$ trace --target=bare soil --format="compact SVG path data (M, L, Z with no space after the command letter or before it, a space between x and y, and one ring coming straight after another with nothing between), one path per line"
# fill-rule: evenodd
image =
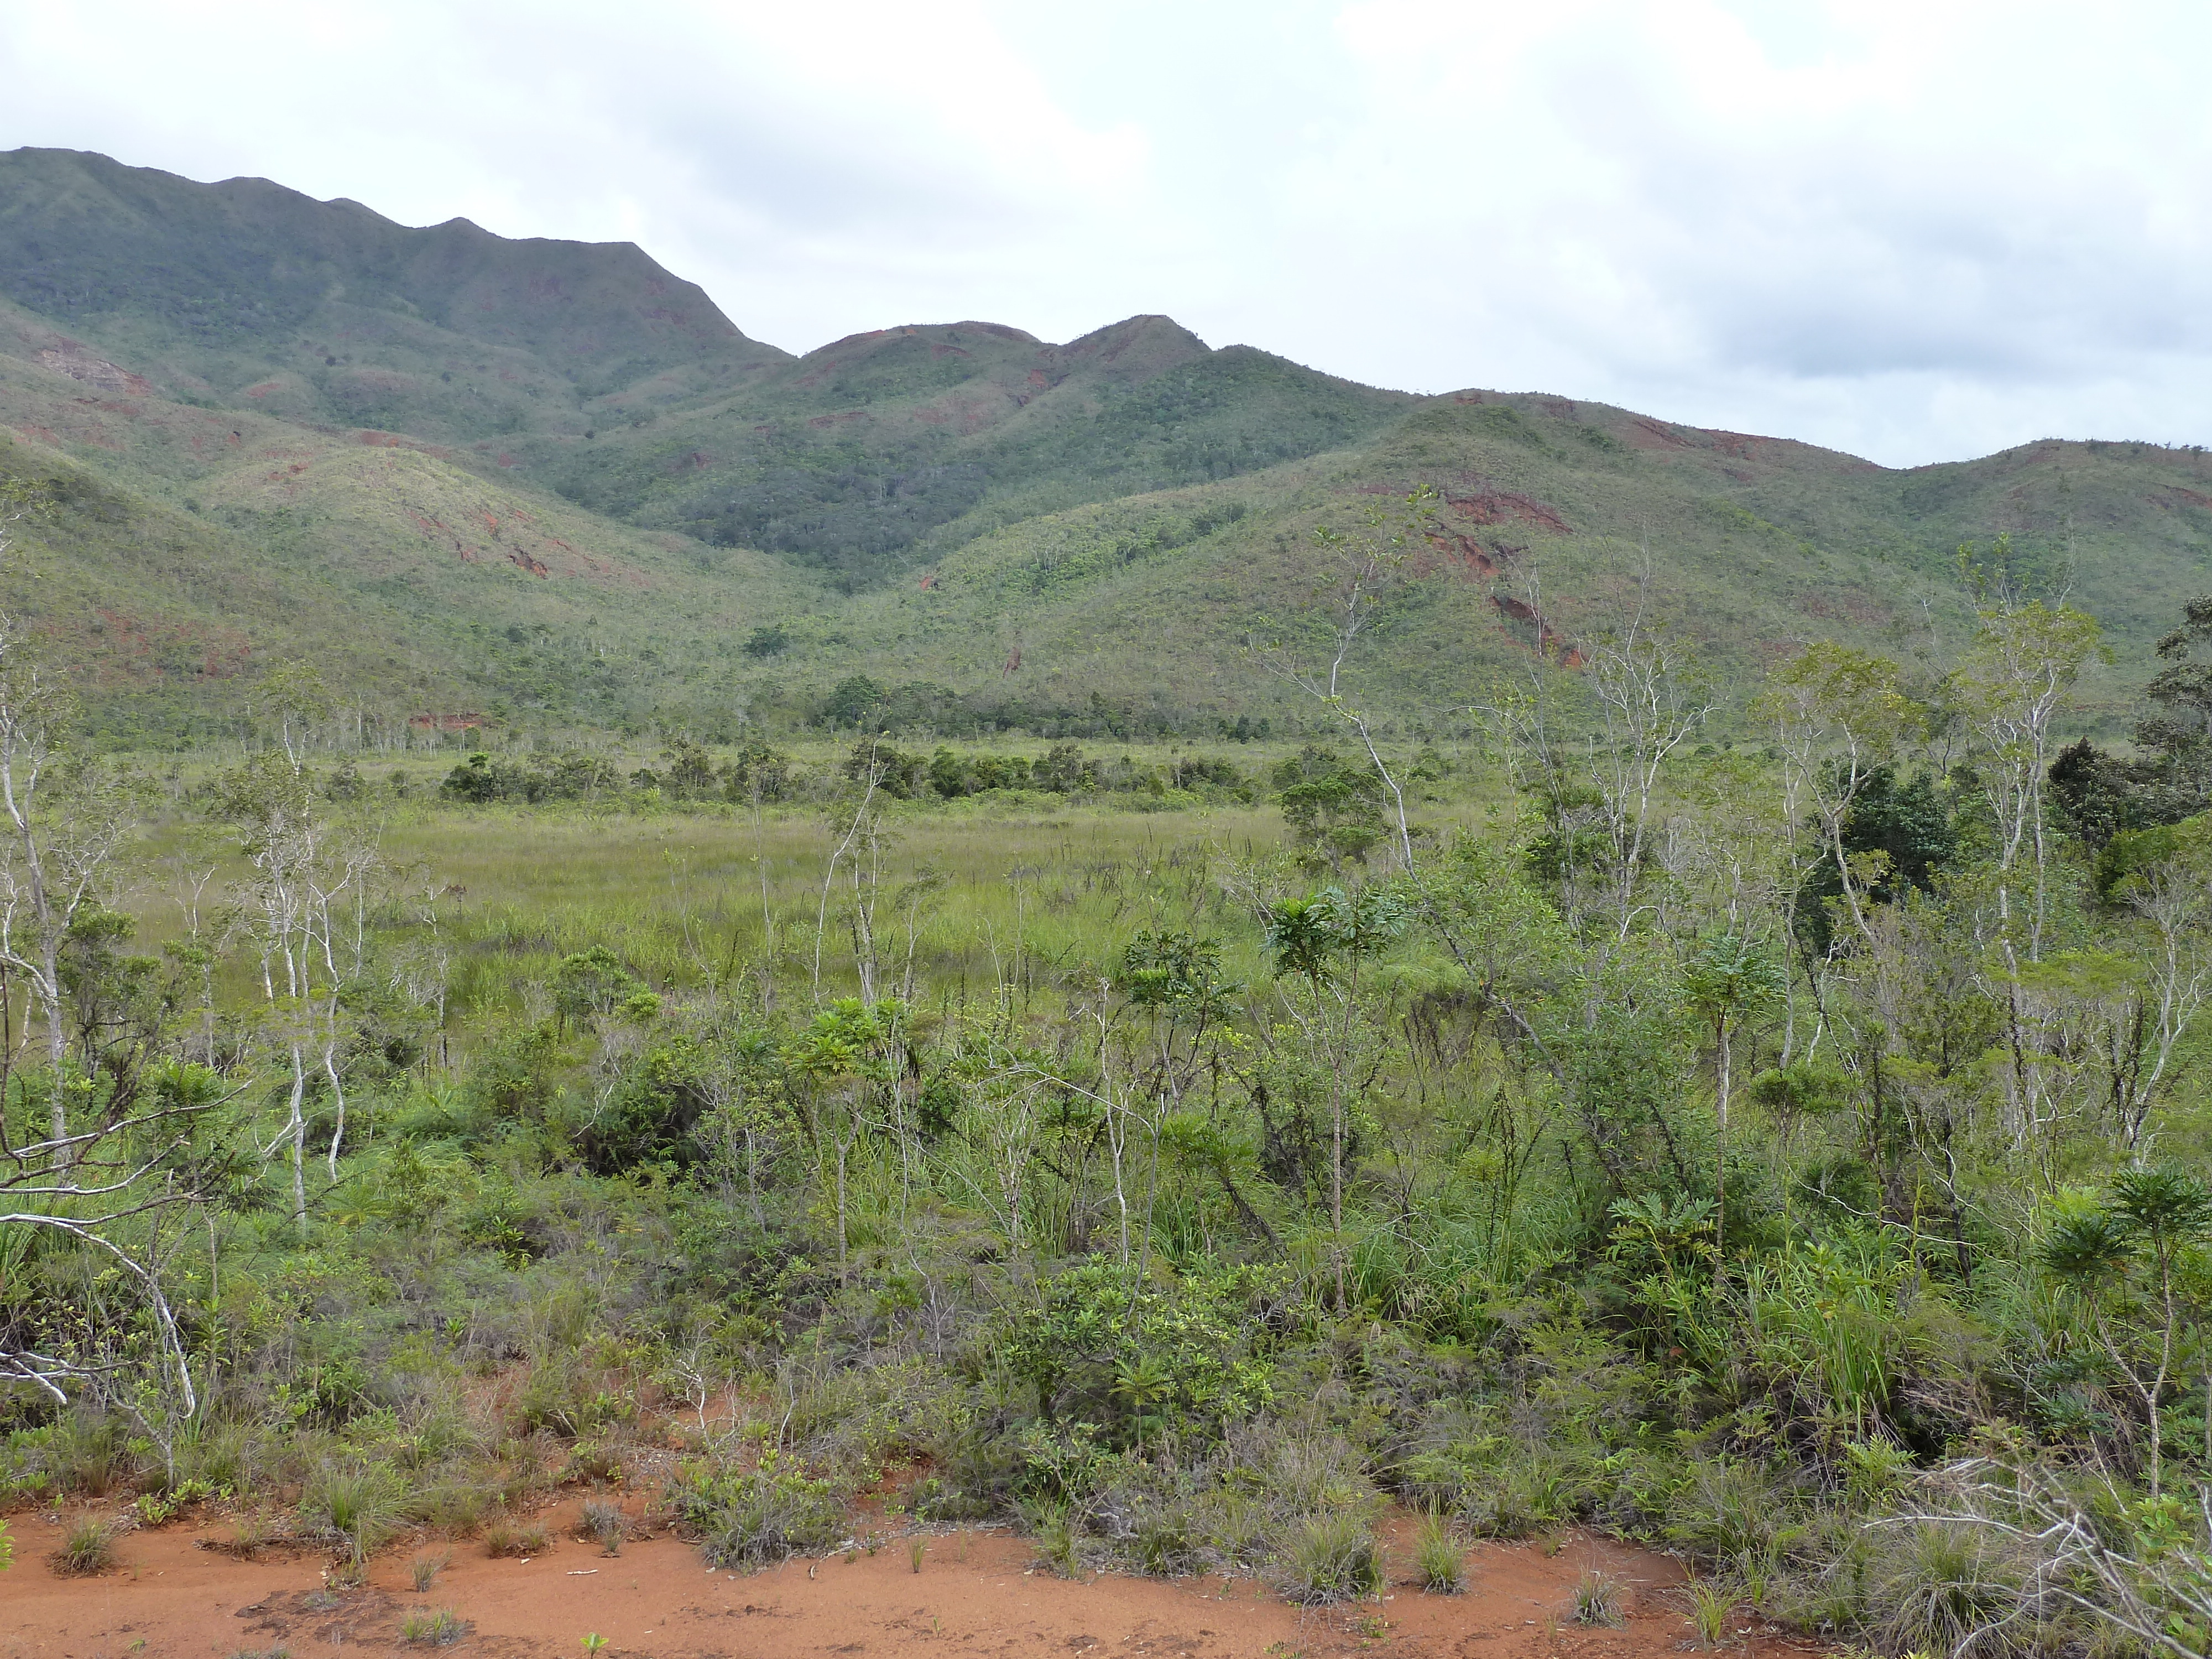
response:
M232 1529L214 1518L124 1535L111 1570L94 1577L57 1577L48 1560L65 1527L32 1513L14 1516L17 1565L0 1577L0 1659L225 1659L283 1650L293 1659L343 1654L482 1656L485 1659L555 1659L582 1655L586 1633L605 1637L604 1659L811 1659L819 1656L924 1655L945 1659L1327 1659L1356 1654L1437 1659L1656 1659L1692 1648L1673 1560L1577 1534L1552 1546L1484 1544L1470 1549L1468 1593L1453 1598L1424 1595L1413 1582L1410 1528L1392 1529L1391 1585L1382 1600L1311 1612L1286 1605L1253 1580L1057 1579L1035 1565L1028 1543L998 1532L933 1534L918 1574L906 1538L748 1576L704 1570L694 1547L666 1536L629 1541L616 1558L574 1536L574 1504L547 1515L556 1541L534 1559L493 1559L473 1542L453 1543L451 1561L426 1595L413 1590L409 1562L423 1547L398 1547L376 1558L362 1588L327 1588L325 1558L306 1553L240 1561L212 1547ZM1625 1587L1623 1629L1584 1629L1571 1623L1573 1586L1585 1570L1605 1571ZM1733 1659L1783 1659L1811 1648L1746 1614L1730 1629ZM400 1624L409 1612L447 1608L470 1625L451 1646L403 1642Z

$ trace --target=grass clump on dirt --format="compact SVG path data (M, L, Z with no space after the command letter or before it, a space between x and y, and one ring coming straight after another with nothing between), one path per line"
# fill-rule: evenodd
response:
M56 1572L69 1576L92 1576L104 1571L114 1564L116 1541L120 1533L115 1522L86 1515L71 1522L51 1562Z
M364 1561L390 1538L398 1523L403 1482L398 1472L387 1464L373 1462L359 1464L327 1463L315 1470L302 1496L301 1512L320 1531L341 1543L356 1564Z
M599 1543L605 1556L618 1556L627 1532L627 1521L619 1504L603 1499L586 1499L581 1507L579 1522L580 1534Z
M531 1522L497 1521L483 1528L481 1539L486 1554L494 1559L519 1559L540 1555L550 1546L551 1534L544 1525Z
M419 1594L427 1594L451 1560L451 1550L443 1550L416 1555L410 1563L410 1573L414 1589Z
M1609 1574L1594 1569L1584 1571L1578 1578L1572 1595L1571 1612L1573 1622L1581 1626L1617 1629L1626 1622L1623 1586Z
M1445 1516L1431 1510L1419 1520L1415 1536L1416 1565L1423 1589L1431 1595L1458 1595L1466 1589L1465 1547Z
M1283 1544L1278 1578L1285 1597L1303 1606L1322 1606L1361 1599L1377 1593L1382 1583L1380 1555L1371 1527L1364 1516L1355 1513L1336 1512L1309 1516L1294 1525Z
M1693 1580L1685 1586L1684 1594L1688 1607L1691 1622L1699 1643L1709 1649L1721 1644L1727 1638L1729 1622L1737 1604L1737 1598L1721 1587L1708 1581Z
M431 1646L448 1646L463 1640L474 1628L473 1623L460 1617L453 1608L411 1610L402 1616L398 1628L398 1638L402 1643Z

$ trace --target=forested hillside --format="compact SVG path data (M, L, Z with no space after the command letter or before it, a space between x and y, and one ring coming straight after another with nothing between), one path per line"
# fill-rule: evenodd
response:
M1897 472L1790 441L1701 430L1559 397L1465 392L1428 400L1350 385L1242 345L1214 350L1164 317L1137 317L1062 345L988 322L878 329L795 357L748 338L701 293L634 248L507 240L461 222L419 230L254 179L206 185L74 152L21 150L0 158L0 421L14 439L0 464L43 505L18 526L26 559L82 562L82 581L17 581L9 600L49 633L113 742L170 748L250 726L264 668L311 654L374 733L476 729L502 740L560 739L582 732L800 730L869 714L950 732L1201 734L1241 718L1287 730L1307 714L1246 647L1300 627L1328 568L1313 533L1358 526L1372 501L1432 489L1436 506L1407 544L1382 650L1360 665L1353 692L1398 722L1451 730L1497 679L1569 659L1643 609L1700 647L1726 702L1739 713L1762 664L1809 638L1875 647L1932 672L1971 627L1960 545L2092 611L2128 650L2110 684L2094 666L2076 719L2117 732L2140 651L2204 580L2212 528L2212 459L2143 444L2038 444L1986 459ZM143 524L190 540L216 599L147 589L103 598Z

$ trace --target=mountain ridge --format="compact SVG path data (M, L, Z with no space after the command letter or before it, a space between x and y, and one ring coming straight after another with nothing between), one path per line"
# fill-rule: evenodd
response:
M1060 343L977 319L860 331L796 356L750 339L703 294L631 245L505 240L465 222L410 229L351 201L321 203L263 179L208 185L70 151L0 154L0 426L14 434L0 468L238 568L252 617L183 605L164 626L223 639L221 674L162 671L177 706L231 707L260 662L311 636L288 606L343 619L344 672L377 681L374 661L410 665L385 694L441 720L474 706L515 726L811 720L835 680L867 673L936 721L1068 726L1094 718L1198 730L1241 708L1288 706L1235 654L1252 627L1292 613L1317 576L1309 533L1374 498L1429 483L1447 496L1384 648L1357 676L1382 707L1436 707L1603 620L1626 568L1642 559L1662 611L1739 686L1793 638L1842 636L1931 665L1971 622L1954 573L1958 544L2006 538L2019 574L2095 609L2128 650L2153 639L2212 572L2212 466L2200 451L2045 440L1977 459L1899 470L1797 441L1691 426L1586 399L1471 388L1431 398L1358 385L1241 343L1215 349L1168 316L1140 313ZM9 603L48 607L71 652L104 662L81 599L129 588L133 562L119 545L84 564L83 593L9 592ZM81 550L102 543L98 516L54 534ZM2124 675L2096 693L2116 711Z

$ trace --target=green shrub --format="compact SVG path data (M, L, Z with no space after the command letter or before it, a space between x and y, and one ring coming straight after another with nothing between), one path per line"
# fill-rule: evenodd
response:
M1042 1285L1039 1306L1014 1321L1003 1342L1003 1357L1014 1373L1034 1385L1048 1418L1098 1424L1113 1446L1140 1445L1165 1425L1175 1424L1184 1443L1263 1408L1273 1397L1267 1308L1284 1295L1288 1279L1278 1268L1204 1267L1164 1283L1118 1263L1093 1262L1062 1273Z
M1842 1451L1847 1492L1855 1504L1869 1509L1892 1496L1912 1466L1911 1455L1889 1440L1878 1438L1846 1443Z
M669 1493L679 1524L699 1542L703 1558L709 1566L738 1566L749 1571L778 1563L797 1553L824 1548L842 1536L844 1521L843 1505L831 1483L784 1468L771 1449L754 1470L719 1473L695 1467L678 1474Z

